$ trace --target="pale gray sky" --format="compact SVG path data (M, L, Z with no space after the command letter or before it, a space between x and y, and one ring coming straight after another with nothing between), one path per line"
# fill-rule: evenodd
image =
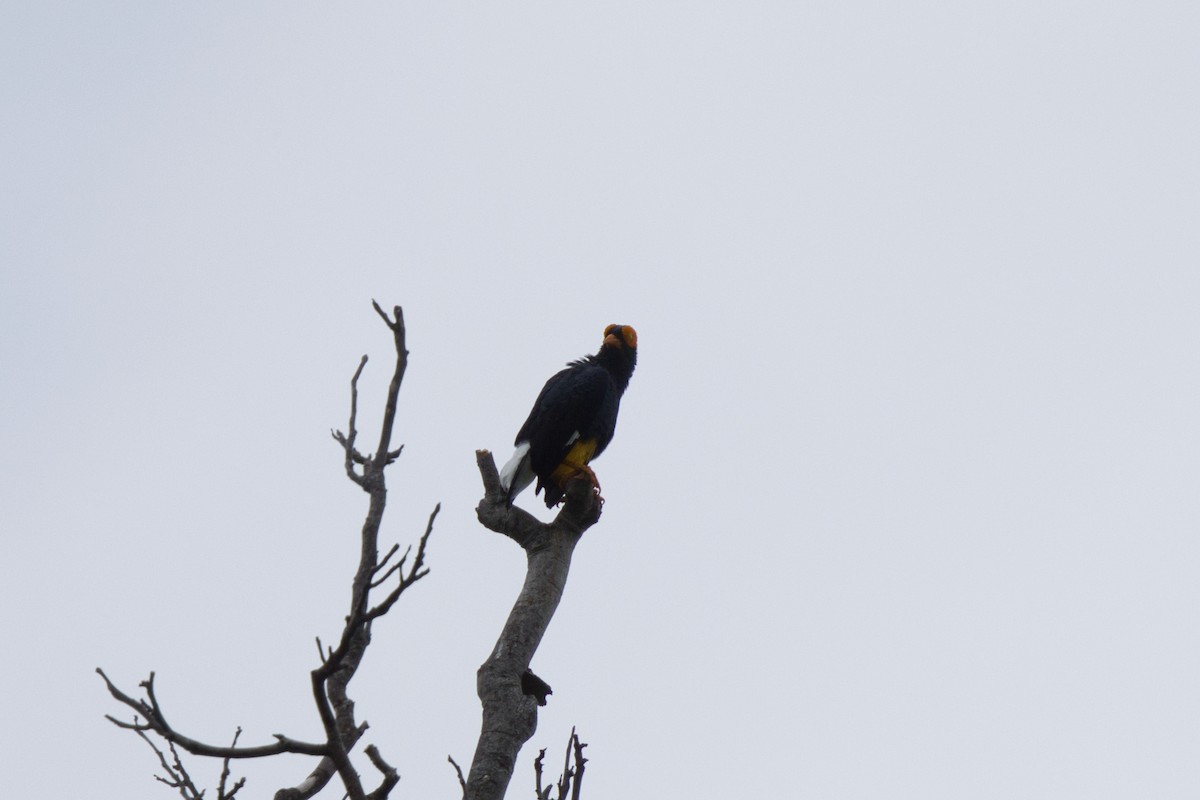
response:
M130 690L152 669L175 724L206 739L318 735L306 674L343 616L365 497L345 479L328 429L345 425L349 375L367 351L362 415L373 424L389 372L389 339L368 301L405 305L411 344L385 540L414 541L435 501L444 503L430 551L432 572L381 625L353 692L373 741L404 776L395 797L456 797L447 753L469 762L480 718L473 680L523 579L523 554L473 521L480 490L472 450L508 448L542 382L565 361L596 349L606 323L636 325L641 355L612 448L595 464L609 503L578 550L566 597L533 666L556 690L519 768L511 797L531 795L531 760L540 746L557 754L574 724L589 744L588 798L1194 798L1200 782L1200 504L1200 233L1200 11L1191 3L402 3L6 3L0 10L0 395L6 444L0 451L0 619L7 642L3 796L87 796L166 800L148 749L101 718L117 710L92 671L99 664ZM302 761L248 767L249 799L305 774Z

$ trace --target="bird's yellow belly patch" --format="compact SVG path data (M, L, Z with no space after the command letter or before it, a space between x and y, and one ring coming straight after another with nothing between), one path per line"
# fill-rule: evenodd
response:
M562 461L555 469L552 474L553 480L560 485L586 467L594 455L598 442L594 439L582 439L575 442L564 457Z

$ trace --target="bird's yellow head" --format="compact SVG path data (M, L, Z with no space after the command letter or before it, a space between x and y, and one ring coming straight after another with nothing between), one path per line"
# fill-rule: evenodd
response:
M603 347L627 348L636 351L637 347L637 334L632 326L615 324L610 324L604 331Z

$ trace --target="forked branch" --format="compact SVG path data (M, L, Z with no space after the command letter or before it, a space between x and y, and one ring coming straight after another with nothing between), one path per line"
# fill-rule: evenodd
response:
M589 480L580 476L566 485L566 504L552 523L542 523L522 509L509 505L491 453L483 449L475 453L485 493L477 508L477 517L485 527L510 537L526 551L528 574L492 653L477 672L477 690L483 707L481 733L467 780L466 800L499 800L505 795L520 748L536 731L537 707L549 692L549 687L529 671L531 661L556 609L565 586L573 551L583 533L600 519L601 505Z
M537 800L579 800L584 770L587 760L583 755L583 750L587 745L581 742L573 727L567 746L564 761L564 767L557 784L543 787L543 764L546 752L543 748L534 760L535 778L535 790ZM559 789L557 797L552 799L550 794L555 788Z
M230 759L260 758L289 753L321 758L316 768L297 786L281 789L275 795L276 800L302 800L313 797L337 774L350 800L386 800L400 776L372 744L363 751L381 776L379 785L368 794L349 755L368 727L355 719L353 701L347 696L347 686L358 669L371 638L371 623L386 614L409 587L428 574L426 549L440 505L435 508L417 545L392 566L386 566L399 548L393 545L381 561L377 542L386 502L385 468L399 456L403 448L391 449L398 395L407 365L406 337L401 307L395 306L391 317L375 301L372 305L392 333L397 358L388 390L376 453L364 454L357 449L358 382L368 360L364 354L352 378L348 432L331 432L343 449L346 475L369 495L368 511L361 530L360 560L352 583L350 610L336 646L325 650L318 641L320 663L311 673L312 694L326 737L323 742L303 742L277 733L274 743L239 748L236 735L231 746L210 745L181 733L169 724L154 691L154 674L140 684L145 696L139 699L125 694L99 669L111 696L135 712L132 722L108 716L115 726L134 731L152 746L167 777L158 779L179 791L188 800L197 800L204 793L196 788L179 757L177 747L195 755L225 759L218 787L218 800L230 800L245 782L243 778L227 790ZM165 740L172 758L154 744L151 734ZM384 596L373 601L371 590L379 590Z

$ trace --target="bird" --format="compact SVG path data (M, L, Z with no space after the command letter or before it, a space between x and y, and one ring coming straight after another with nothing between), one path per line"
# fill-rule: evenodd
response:
M589 464L607 448L613 438L621 399L628 386L637 361L637 333L630 325L610 324L604 330L599 352L570 362L546 382L514 441L516 451L500 472L500 480L510 507L518 494L537 479L535 494L543 492L546 506L552 509L562 501L567 481L582 474L591 481L597 498L600 491L599 483Z

